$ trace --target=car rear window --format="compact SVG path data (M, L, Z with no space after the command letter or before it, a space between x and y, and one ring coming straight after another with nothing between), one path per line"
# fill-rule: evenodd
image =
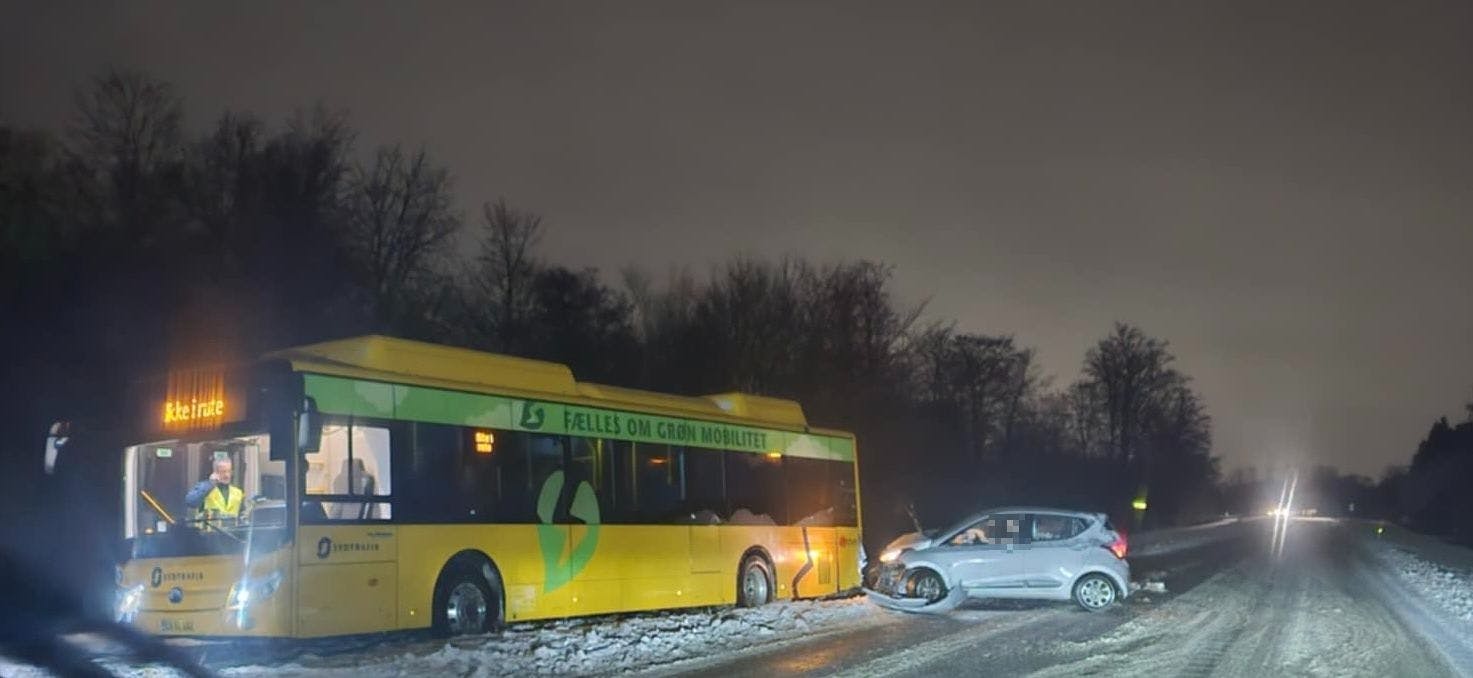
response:
M1032 525L1032 541L1040 542L1064 540L1073 538L1083 532L1088 526L1087 522L1078 517L1052 514L1035 514Z

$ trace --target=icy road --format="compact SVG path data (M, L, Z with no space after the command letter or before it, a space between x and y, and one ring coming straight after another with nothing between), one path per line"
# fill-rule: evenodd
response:
M714 676L827 675L864 676L1011 675L1064 676L1095 675L1234 676L1291 675L1324 676L1454 676L1471 668L1460 645L1470 640L1466 621L1445 613L1429 597L1409 594L1394 559L1406 555L1377 542L1369 526L1321 521L1292 521L1280 549L1273 548L1272 520L1238 525L1232 538L1135 562L1137 576L1161 572L1170 594L1144 594L1106 613L1090 614L1068 606L979 605L932 617L888 613L894 623L699 667L671 667L672 672ZM1465 575L1457 585L1467 590Z
M1105 612L1092 615L1069 604L973 603L941 615L917 615L880 609L861 598L835 601L780 603L753 610L717 609L517 625L498 635L442 641L419 636L374 637L286 648L200 648L205 664L224 675L366 678L413 675L491 676L532 674L751 676L1121 675L1202 676L1440 676L1473 674L1473 552L1387 528L1383 535L1370 523L1293 519L1277 545L1273 520L1261 519L1138 536L1131 560L1136 580L1164 582L1167 593L1141 593ZM122 675L169 675L167 669L109 664ZM0 675L40 675L0 660Z

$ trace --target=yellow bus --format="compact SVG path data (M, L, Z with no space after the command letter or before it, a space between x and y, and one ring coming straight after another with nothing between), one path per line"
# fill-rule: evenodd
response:
M128 434L124 464L123 534L132 556L118 567L117 618L155 635L315 637L426 628L452 634L486 632L507 622L694 606L760 605L773 600L825 597L856 589L860 582L860 514L855 442L851 434L809 427L797 402L739 393L684 397L578 382L564 365L379 336L367 336L276 351L249 367L175 371L139 396L146 421ZM192 488L224 490L215 501L190 501Z

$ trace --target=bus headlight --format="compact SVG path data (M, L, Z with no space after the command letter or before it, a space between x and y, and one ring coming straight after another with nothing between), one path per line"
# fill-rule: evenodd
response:
M133 587L118 590L115 605L115 620L121 623L131 623L136 617L140 609L145 588L143 584L139 584Z
M232 586L228 595L226 610L238 610L243 609L252 604L270 597L279 588L282 578L280 572L276 571L266 577L254 579L244 579Z

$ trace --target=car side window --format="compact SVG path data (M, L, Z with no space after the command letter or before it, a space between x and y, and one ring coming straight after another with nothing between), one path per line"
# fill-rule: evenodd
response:
M947 543L954 546L979 545L1001 545L1022 543L1023 516L1019 514L1000 514L995 516L989 516L964 529L952 537Z
M1061 541L1073 538L1082 532L1084 525L1083 521L1075 517L1050 514L1034 514L1032 522L1031 542L1042 542Z

